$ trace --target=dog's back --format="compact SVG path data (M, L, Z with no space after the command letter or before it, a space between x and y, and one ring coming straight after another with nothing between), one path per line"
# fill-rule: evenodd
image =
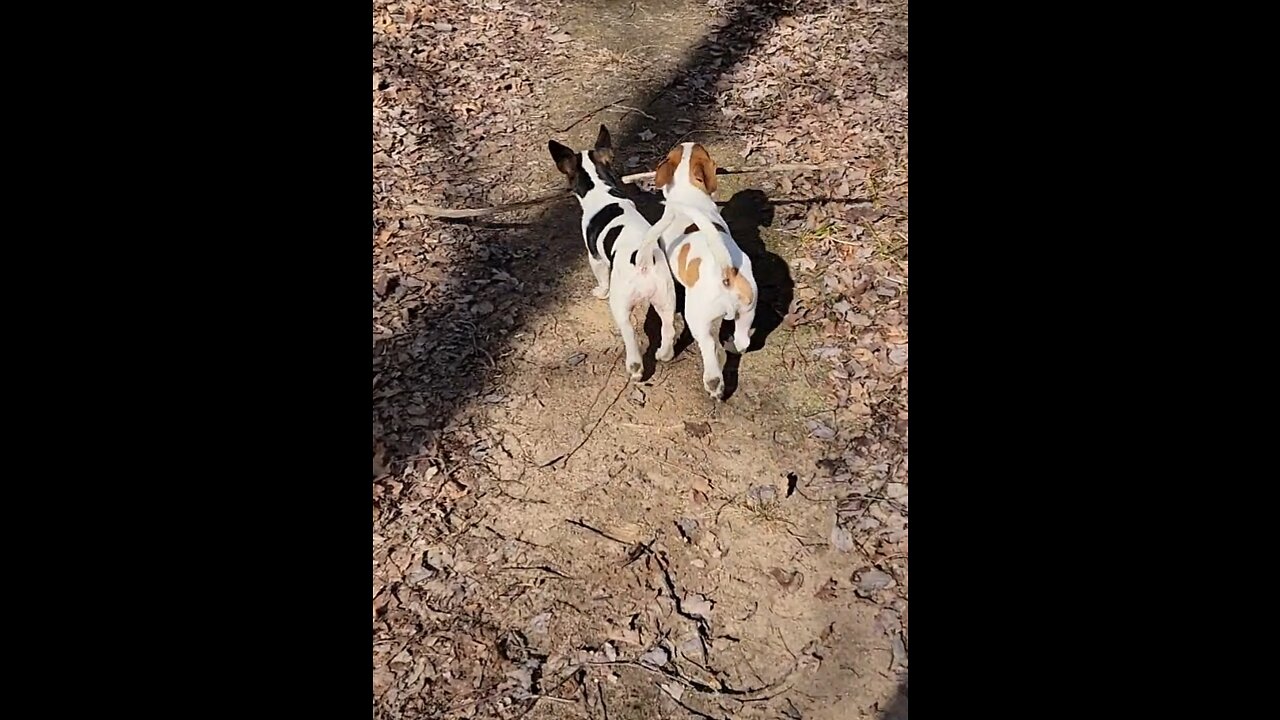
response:
M687 211L687 207L669 201L670 211L677 214L677 220L662 233L663 243L672 272L686 289L690 296L715 308L714 313L732 319L745 309L755 308L756 295L750 259L734 241L726 223L711 203L711 208L698 208L711 222L714 238L701 231ZM719 243L724 251L718 253L712 243Z

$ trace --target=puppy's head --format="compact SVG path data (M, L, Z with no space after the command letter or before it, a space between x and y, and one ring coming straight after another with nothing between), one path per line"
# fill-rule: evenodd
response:
M577 152L551 139L548 143L549 152L559 171L566 176L576 195L580 198L599 183L611 187L613 151L609 132L605 126L601 124L594 148L589 150Z
M687 142L671 150L655 169L655 187L665 191L674 180L677 171L684 162L689 166L689 183L709 196L713 195L719 186L716 177L716 165L706 149L700 144Z

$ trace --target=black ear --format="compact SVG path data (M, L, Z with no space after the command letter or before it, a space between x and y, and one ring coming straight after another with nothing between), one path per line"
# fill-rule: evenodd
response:
M577 153L571 149L551 139L548 143L548 148L555 164L560 171L567 176L572 176L578 168L579 162Z
M595 150L612 149L611 138L607 127L602 124L599 131L595 144Z

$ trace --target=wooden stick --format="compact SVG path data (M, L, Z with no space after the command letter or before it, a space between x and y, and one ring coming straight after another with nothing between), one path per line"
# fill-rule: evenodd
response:
M720 167L716 170L716 175L724 175L754 173L816 171L832 169L839 169L847 167L847 163L809 164L792 164L781 164L763 167L748 167L742 168ZM641 179L653 179L656 173L652 171L623 176L621 179L623 183L632 184Z
M519 209L551 203L571 196L571 191L567 189L554 191L528 200L482 208L466 209L451 209L421 206L421 213L429 217L453 219L483 217ZM838 169L847 167L847 163L809 164L791 163L760 167L717 167L716 175L724 175L754 173L799 172ZM628 175L621 177L622 183L633 184L638 180L652 180L656 172L650 171Z
M437 218L467 218L489 216L521 208L541 205L572 196L572 192L567 189L561 189L524 201L483 208L467 209L449 209L426 206L420 206L422 214Z

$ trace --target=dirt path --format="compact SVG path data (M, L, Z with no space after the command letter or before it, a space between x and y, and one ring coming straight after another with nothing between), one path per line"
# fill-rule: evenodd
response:
M776 717L809 718L906 717L906 395L905 4L772 3L587 2L512 11L516 4L477 0L444 4L375 3L375 153L375 241L374 706L378 717ZM644 169L680 138L699 139L722 164L845 157L861 170L815 178L725 177L718 194L734 236L753 257L765 305L754 349L728 367L729 401L716 405L701 390L699 357L685 332L672 363L649 363L644 383L628 382L606 304L592 296L573 203L502 220L511 226L441 226L416 217L414 203L459 205L517 199L558 183L544 145L549 137L584 148L602 121L611 126L625 171ZM827 122L790 99L815 91L774 81L817 59L805 36L832 37L834 26L849 34L840 56L880 82L878 92L843 99L843 83L877 84L849 76L815 90L827 105L858 110ZM424 92L445 86L501 89L462 100ZM826 197L836 202L775 203L778 196ZM506 54L474 50L497 36ZM419 49L436 37L428 64ZM857 145L839 137L857 127Z

